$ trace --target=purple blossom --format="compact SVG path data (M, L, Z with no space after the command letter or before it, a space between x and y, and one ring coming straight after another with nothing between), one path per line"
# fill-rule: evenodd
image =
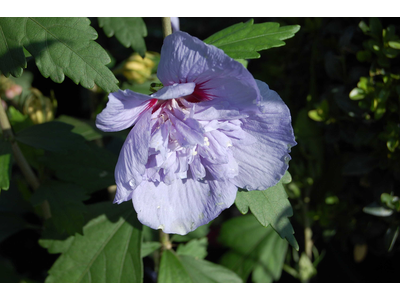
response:
M229 57L221 50L183 32L179 31L165 38L157 74L164 87L150 96L127 90L110 93L108 105L97 117L96 126L103 131L119 131L133 126L121 150L115 172L117 190L114 203L120 203L132 199L139 221L154 229L161 229L167 233L185 234L209 222L234 203L238 187L249 190L264 190L274 185L281 179L288 167L290 148L295 145L289 110L277 93L269 89L268 84L254 79L247 69Z

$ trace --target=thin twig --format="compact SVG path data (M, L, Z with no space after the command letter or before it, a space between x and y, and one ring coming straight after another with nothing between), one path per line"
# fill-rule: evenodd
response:
M11 125L2 104L0 102L0 125L3 132L4 137L10 141L13 153L14 158L21 171L28 183L32 188L34 190L38 190L40 183L37 177L28 163L20 149L12 131ZM50 219L51 215L49 203L46 199L41 205L42 210L44 219Z
M304 232L305 248L305 252L311 262L312 260L312 252L313 242L312 237L313 233L311 228L309 219L308 214L308 204L310 200L309 197L305 197L303 204L303 208L304 226Z

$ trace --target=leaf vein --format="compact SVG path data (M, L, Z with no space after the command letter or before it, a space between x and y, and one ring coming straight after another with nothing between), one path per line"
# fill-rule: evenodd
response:
M45 27L33 18L28 18L35 23L40 27L46 32L47 32L56 40L65 47L69 49L70 50L72 54L74 54L88 66L101 78L106 81L107 81L105 77L100 73L98 72L96 68L89 63L89 61L85 60L85 57L81 56L78 52L73 49L66 43L61 40L51 32ZM82 81L81 80L80 78L78 82ZM50 52L50 51L48 47L48 52ZM93 41L91 40L91 42L95 42ZM77 50L81 50L80 48ZM62 68L63 70L65 69L63 68Z
M111 239L125 222L124 218L121 217L116 227L112 233L103 243L100 248L94 255L90 262L88 264L84 271L83 271L81 276L79 277L78 282L80 282L84 275L85 273L89 271L91 267L94 262L98 257ZM129 216L131 213L133 212L129 212Z

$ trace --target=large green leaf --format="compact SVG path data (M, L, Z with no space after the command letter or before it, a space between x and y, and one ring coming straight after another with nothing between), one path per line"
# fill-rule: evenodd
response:
M240 23L233 25L218 32L207 38L204 42L215 46L223 50L226 54L235 59L252 59L260 57L259 51L275 47L279 47L285 45L284 40L293 37L295 33L299 31L300 27L299 25L293 25L280 27L279 23L270 22L258 24L254 24L252 19L245 23Z
M187 255L177 255L171 250L165 250L162 255L160 265L158 279L158 283L236 283L243 282L235 273L224 267L205 260L195 258L195 257Z
M172 250L164 250L162 254L159 270L158 279L158 283L191 283L193 282L189 276L180 259Z
M205 283L241 283L242 281L238 275L227 268L217 264L204 260L198 259L192 256L185 255L181 255L180 258L183 265L187 271L192 281L192 282Z
M254 216L250 215L242 216L229 220L223 224L219 239L222 244L230 248L230 250L224 254L221 260L221 264L238 273L245 282L252 271L252 276L253 282L271 282L280 278L286 253L289 244L284 240L280 238L278 234L270 227L265 228L260 225Z
M43 159L43 163L49 168L54 171L57 177L61 180L74 183L84 188L89 193L106 188L111 185L115 184L114 175L114 170L118 157L109 151L92 144L89 144L87 149L78 149L69 151L67 155L53 152L49 153Z
M179 244L179 245L176 252L178 255L189 255L194 257L198 259L204 259L207 255L208 238L204 237L200 239L194 239L185 244Z
M144 242L142 243L141 252L141 257L145 257L149 255L160 248L162 246L160 242Z
M129 202L117 205L106 202L88 206L89 212L88 217L91 220L83 227L83 235L77 234L74 236L73 240L69 239L63 241L68 245L63 248L59 241L56 250L64 251L54 264L49 271L49 275L46 279L46 282L93 282L97 283L116 282L142 282L143 274L143 269L141 256L142 226L138 221L134 210ZM54 247L54 243L47 241L41 241L41 245L45 246Z
M253 191L249 192L245 191L238 192L235 203L238 208L243 214L247 213L249 208L254 215L261 224L266 227L270 224L283 239L286 238L291 245L297 250L300 249L294 236L294 230L288 218L293 215L293 211L284 188L283 184L291 182L291 176L287 171L280 181L274 186L262 191Z
M51 17L37 18L23 17L25 18L1 18L0 22L2 37L0 37L0 59L0 71L6 74L10 73L15 76L21 76L22 68L26 66L23 47L34 57L36 64L43 76L59 83L63 82L66 75L76 83L86 88L93 88L95 83L107 92L118 91L118 81L106 65L110 62L110 58L105 50L94 41L97 37L97 33L90 25L89 18L55 18Z
M51 219L59 233L63 233L65 231L72 236L75 232L82 233L82 228L84 224L84 214L86 211L86 206L81 202L90 198L82 188L74 184L61 182L50 180L40 186L31 197L31 201L33 205L37 205L46 200L48 201L52 215Z
M17 30L23 28L24 22L24 18L0 18L0 72L8 78L11 73L14 77L18 77L22 75L23 70L26 66L26 61L22 45L22 39L24 38L24 34L23 30Z
M115 36L121 44L128 48L128 47L132 47L136 51L143 57L145 56L146 48L144 39L147 35L147 31L146 26L142 18L138 17L99 17L99 26L102 27L106 35L109 37Z
M85 140L82 136L71 132L74 126L60 122L53 121L32 126L22 130L16 134L15 139L22 143L32 146L32 147L66 154L68 149L86 149Z
M11 168L11 161L12 151L10 142L6 141L4 141L0 136L0 191L3 190L8 190L10 182Z

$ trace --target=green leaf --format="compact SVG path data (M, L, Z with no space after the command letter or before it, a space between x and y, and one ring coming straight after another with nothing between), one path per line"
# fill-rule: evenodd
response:
M83 149L86 147L84 138L77 134L71 132L73 126L61 122L54 121L32 126L22 130L16 134L15 139L22 143L32 146L32 147L65 154L70 149L76 149L78 148Z
M230 270L220 265L216 264L210 262L205 260L197 259L195 257L186 255L182 255L180 258L183 265L191 278L192 282L199 283L241 283L242 281L238 275Z
M181 261L177 255L171 250L164 250L162 254L159 270L158 279L158 283L191 283L193 282L183 265Z
M207 255L207 253L208 239L204 237L204 238L192 240L185 244L180 244L177 249L176 253L179 255L189 255L194 257L198 259L204 259Z
M211 222L197 228L197 229L185 235L174 235L171 237L171 241L176 242L185 242L189 241L193 239L198 239L207 236L207 235L209 232L209 227L211 224Z
M271 282L280 278L288 245L286 241L280 238L278 234L270 227L265 228L260 226L258 221L251 214L243 216L237 217L227 221L223 224L220 235L219 240L223 245L231 249L224 254L221 260L221 264L229 268L239 274L243 281L246 281L250 273L253 271L252 278L254 282Z
M33 123L31 119L26 115L24 115L18 110L12 106L10 106L7 111L7 115L9 119L11 126L12 127L14 132L17 133L22 130L28 127L33 126Z
M310 110L308 113L309 118L310 118L315 121L320 122L324 120L323 116L319 115L317 110Z
M46 230L42 237L38 242L41 247L46 248L49 253L54 254L62 253L67 252L75 238L75 236L65 236L62 238L60 238L60 234L58 232L54 233L53 232L49 234L47 230L49 226L47 226L45 230Z
M141 256L142 258L147 256L149 255L161 247L161 243L159 242L143 242L141 248Z
M99 26L102 27L105 33L108 37L112 37L114 34L118 41L126 47L132 47L136 51L143 57L145 56L146 48L144 39L147 35L147 31L146 26L142 18L138 17L99 17Z
M369 26L363 21L362 20L359 24L359 28L363 31L364 34L367 34L370 30Z
M98 283L113 282L142 282L143 273L143 269L141 256L142 226L137 220L135 212L130 203L123 203L119 205L114 205L108 202L104 202L88 206L89 213L93 218L83 227L83 235L76 234L71 244L53 265L49 271L49 275L46 279L46 282L94 282ZM59 249L63 248L58 245ZM65 242L71 242L67 240Z
M249 208L254 215L261 224L266 227L270 224L278 234L284 239L286 238L291 245L297 250L300 249L294 236L294 230L288 218L293 215L293 211L284 188L283 184L291 182L291 176L287 171L280 181L274 186L262 191L253 191L249 192L245 191L238 192L235 203L238 208L243 214L247 213Z
M365 98L366 94L364 90L360 88L353 88L349 94L350 99L353 100L360 100Z
M118 81L113 74L105 65L109 63L110 59L106 51L94 41L97 37L97 33L90 25L89 18L54 18L50 17L40 18L2 18L1 22L2 38L0 42L0 52L6 56L1 58L0 65L2 72L9 73L15 76L21 76L22 68L26 66L23 46L34 58L37 66L43 76L59 83L63 82L66 75L76 83L86 88L93 88L96 83L105 91L110 92L118 90Z
M370 205L363 208L363 212L368 214L380 217L385 217L390 216L393 214L393 210L385 208L381 206L379 206L374 203Z
M395 49L400 50L400 41L389 41L388 44L391 48Z
M74 184L59 182L50 180L52 181L47 181L39 187L31 197L31 201L33 205L37 205L46 200L49 202L52 217L51 219L59 233L66 232L72 236L75 232L82 233L82 228L84 224L84 214L86 211L86 206L81 202L88 199L89 197L82 188Z
M23 69L27 65L22 45L22 40L24 36L24 33L22 29L24 24L24 18L10 18L4 17L0 19L0 72L8 78L10 74L15 77L18 77L22 75Z
M299 31L300 27L299 25L284 26L280 27L279 23L270 22L258 24L254 24L252 19L245 23L240 23L233 25L218 32L207 38L204 42L208 44L213 45L223 50L226 54L235 59L246 59L259 58L260 56L259 51L275 47L279 47L286 44L282 41L294 36L295 33Z
M184 255L179 256L171 250L165 250L162 255L161 260L158 278L158 283L217 283L215 282L224 283L238 283L242 281L235 273L224 267L204 260L198 259L192 256Z
M61 115L55 120L74 126L71 132L78 134L84 137L87 141L91 141L96 139L100 139L102 136L93 126L84 121L65 115Z
M11 161L12 151L10 142L6 141L4 141L1 137L0 139L0 191L3 190L7 190L9 189L11 173Z
M67 155L53 152L49 153L43 159L43 163L49 168L54 171L56 176L61 180L74 183L80 186L90 193L106 188L111 185L115 184L114 175L114 170L118 157L109 151L92 144L89 144L87 148L83 149L70 150Z

